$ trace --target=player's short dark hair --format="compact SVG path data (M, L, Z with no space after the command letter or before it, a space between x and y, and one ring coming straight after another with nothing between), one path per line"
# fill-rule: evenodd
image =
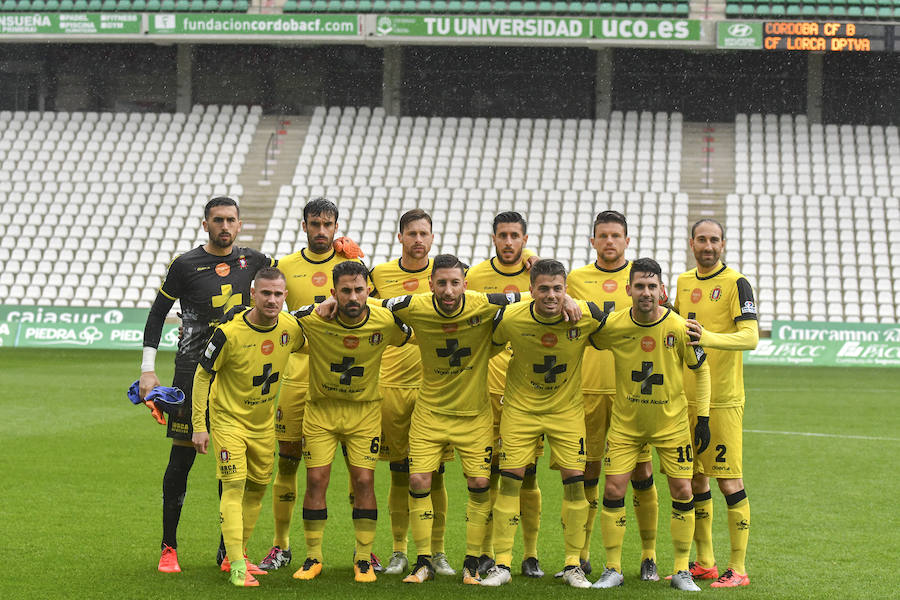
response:
M466 265L457 257L451 254L442 254L435 257L432 267L432 277L436 270L440 269L455 268L459 269L465 274Z
M711 218L702 218L694 223L691 228L691 239L695 238L695 231L698 226L704 223L711 223L717 226L720 230L721 237L723 240L725 239L724 228L722 224L716 220Z
M553 276L562 276L565 280L566 274L567 276L566 270L562 263L553 259L540 259L533 264L530 271L530 280L533 285L537 278L542 275Z
M354 261L343 261L334 266L332 273L332 279L335 285L341 276L352 276L350 277L362 276L365 281L368 276L368 270L362 263Z
M660 265L654 260L650 258L640 258L635 260L631 264L631 269L629 275L629 284L633 281L636 273L641 273L653 275L656 275L662 284L662 273Z
M622 225L626 237L628 233L627 221L624 215L618 211L610 210L606 210L598 213L593 224L591 233L592 237L596 235L596 226L603 223L616 223Z
M254 282L261 280L286 280L284 273L276 267L263 267L257 271L254 277Z
M505 211L507 212L502 212L496 215L493 221L492 228L493 226L493 232L496 234L498 224L505 223L517 223L521 224L523 236L527 231L527 225L525 220L520 213L513 211Z
M236 201L229 197L222 196L213 198L207 202L204 208L204 219L208 219L211 209L220 206L231 206L236 209L239 217L240 215L240 210Z
M316 216L331 215L333 216L335 221L338 221L339 214L337 206L331 201L324 197L317 197L310 201L304 206L303 213L303 220L306 221L310 217Z
M408 211L401 216L399 222L399 232L402 233L408 224L414 221L422 219L426 220L429 224L430 230L433 226L431 216L422 209L417 208Z

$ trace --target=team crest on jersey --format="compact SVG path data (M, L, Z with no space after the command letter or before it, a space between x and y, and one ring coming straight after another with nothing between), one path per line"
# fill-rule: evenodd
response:
M286 346L288 345L290 341L290 337L287 331L282 331L280 340L281 346Z
M669 333L665 338L665 344L666 348L670 348L668 349L674 348L676 341L676 337L673 333Z
M717 287L712 290L710 294L710 300L716 302L714 301L718 301L721 298L722 292L721 288L717 286Z
M246 256L241 255L238 262L240 270L241 269L246 269L247 267L247 261L245 257Z
M382 342L383 336L381 332L375 332L369 336L368 340L371 345L376 346Z
M479 316L475 316L468 319L468 323L471 327L475 327L479 325L481 323L481 319Z
M220 462L224 463L228 462L230 458L230 455L227 449L221 449L219 453Z
M702 298L703 294L701 288L696 288L692 290L690 298L692 303L699 303Z
M567 330L567 338L571 341L576 340L581 336L581 331L579 327L575 327Z

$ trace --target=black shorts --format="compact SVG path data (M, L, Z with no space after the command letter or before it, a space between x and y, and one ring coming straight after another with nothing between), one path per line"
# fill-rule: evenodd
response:
M185 395L184 403L178 412L168 415L167 424L167 437L178 440L191 441L193 432L192 425L192 393L193 381L196 370L196 365L176 366L172 385L182 390ZM209 429L209 417L207 410L206 418L207 432Z

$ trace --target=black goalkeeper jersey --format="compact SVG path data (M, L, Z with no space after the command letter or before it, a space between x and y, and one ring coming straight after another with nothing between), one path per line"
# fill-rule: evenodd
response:
M211 255L200 246L174 258L159 292L171 300L180 300L183 329L176 356L176 366L192 367L197 363L215 327L225 320L225 314L236 307L248 307L250 303L250 286L259 268L276 265L276 261L252 248L233 247L231 254L224 256Z

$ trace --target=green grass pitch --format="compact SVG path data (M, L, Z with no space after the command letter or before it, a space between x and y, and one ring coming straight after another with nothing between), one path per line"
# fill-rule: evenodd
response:
M0 350L0 433L4 470L0 507L5 573L0 579L1 598L184 598L253 596L272 598L367 598L574 597L603 594L620 598L672 597L676 593L665 585L638 581L639 538L631 510L624 554L625 588L609 591L569 589L551 577L562 561L559 476L542 463L543 515L539 554L548 576L541 580L525 580L514 563L512 584L499 589L464 588L457 578L440 578L423 586L402 585L398 577L382 576L377 583L364 586L352 581L351 557L353 545L344 466L336 464L329 496L329 520L325 540L325 572L313 583L290 578L303 556L302 524L297 513L292 533L296 564L261 579L261 588L243 591L231 588L213 562L219 534L213 460L199 456L192 472L178 539L182 575L156 573L161 527L161 479L170 445L145 408L130 406L124 392L136 376L139 354L130 352L39 350ZM900 483L894 462L900 454L900 372L888 369L758 368L746 369L745 479L753 513L748 563L751 586L737 590L711 590L704 582L702 594L748 598L896 598ZM456 461L447 472L451 514L448 518L447 553L458 568L464 551L464 484ZM388 472L382 464L376 476L381 513L375 552L386 560L391 549L386 499ZM671 569L667 490L662 477L657 476L661 507L658 552L661 573ZM268 494L249 550L252 558L260 560L272 542L271 498ZM729 559L722 495L715 491L714 542L720 567ZM598 526L593 535L593 580L597 578L604 554ZM172 378L172 354L158 357L163 382ZM522 556L519 538L515 556Z

